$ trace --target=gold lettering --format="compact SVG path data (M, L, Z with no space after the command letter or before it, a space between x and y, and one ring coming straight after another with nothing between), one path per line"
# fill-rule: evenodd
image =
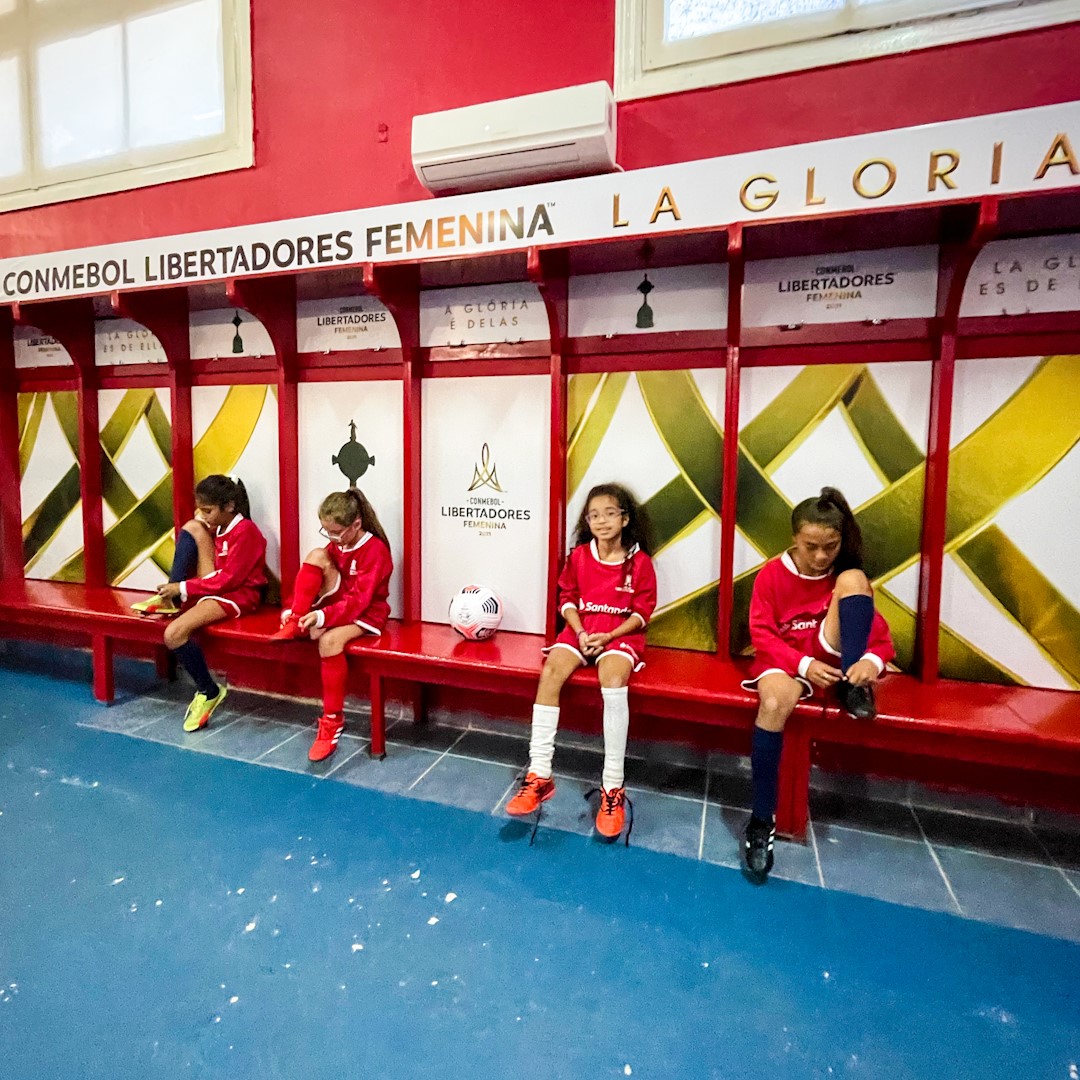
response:
M1080 165L1066 133L1058 133L1035 175L1034 179L1042 180L1049 169L1056 166L1066 165L1072 175L1080 175Z
M446 217L441 217L436 221L437 245L439 248L450 247L454 246L454 240L453 231L454 219L448 216Z
M629 225L628 220L620 219L620 194L616 192L613 196L613 202L612 225L614 228L625 227Z
M755 192L749 190L751 185L760 182L776 185L778 180L770 174L757 174L747 179L741 187L739 198L745 209L752 212L762 212L770 208L776 201L779 194L778 190Z
M960 159L959 153L953 150L931 151L928 178L928 192L934 192L937 188L938 179L950 190L955 190L957 186L951 175L959 165ZM942 164L942 159L946 159L950 163L944 168Z
M665 186L662 190L649 221L650 225L655 223L660 214L665 213L671 213L676 221L681 220L681 214L678 209L673 196L669 187Z
M815 195L815 181L816 169L812 167L807 169L806 188L806 206L824 205L826 201L825 197L819 197Z
M476 213L475 221L470 221L467 215L459 215L459 245L464 246L466 242L466 233L472 241L479 244L483 242L483 211Z
M1000 182L1003 144L1001 141L994 144L993 152L991 174L991 185L995 185Z
M897 177L897 171L895 165L890 160L878 158L865 161L855 170L852 181L854 189L859 196L868 199L874 199L881 198L891 190L895 184ZM886 182L878 191L869 191L864 187L863 182L864 175L867 170L875 165L885 167L887 174Z
M409 221L406 228L406 253L416 248L430 249L432 245L432 220L428 219L424 222L422 230L418 233L413 222Z

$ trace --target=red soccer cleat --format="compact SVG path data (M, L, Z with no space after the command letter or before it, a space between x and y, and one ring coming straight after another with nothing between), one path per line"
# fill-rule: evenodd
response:
M524 816L535 812L541 804L551 798L555 792L555 784L551 778L541 778L530 771L515 796L506 803L506 812L513 816Z
M595 823L596 830L602 835L610 839L617 838L622 832L625 822L625 791L623 787L608 790L600 788L600 804Z
M295 640L306 636L306 632L302 630L299 625L299 617L291 613L284 621L278 631L275 632L268 637L270 641L282 642Z
M318 718L318 731L317 736L309 751L309 761L316 762L325 760L336 750L339 739L344 729L345 724L342 716L338 714L329 716L323 715Z

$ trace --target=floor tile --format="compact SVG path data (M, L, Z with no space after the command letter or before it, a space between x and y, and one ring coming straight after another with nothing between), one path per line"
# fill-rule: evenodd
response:
M436 751L440 753L450 748L463 736L463 730L429 723L419 724L407 720L395 724L392 735L388 735L388 743L392 742L395 746L405 746Z
M221 728L212 728L200 745L200 750L224 757L251 762L278 746L296 732L295 726L246 714L233 723Z
M936 851L965 915L976 919L1080 942L1080 900L1060 871L1053 868L936 846Z
M366 788L392 793L402 793L428 769L440 756L440 752L397 744L389 747L387 756L382 760L372 759L365 751L356 755L334 772L334 780ZM491 800L493 805L497 796Z
M1035 809L1031 811L1031 819L1036 827L1067 832L1080 836L1080 814L1074 814L1049 810Z
M741 870L743 837L750 814L748 810L710 803L706 819L706 828L702 856L705 861ZM777 838L774 845L775 865L770 877L816 886L821 886L812 841L808 838L805 843Z
M1037 839L1047 851L1054 863L1061 868L1074 871L1080 871L1080 833L1037 826L1033 829Z
M700 849L703 802L639 789L628 789L627 793L634 805L634 824L630 843L640 847L696 859ZM592 814L596 811L598 804L595 796L592 803Z
M174 704L161 709L161 717L137 731L137 737L168 744L189 748L198 748L205 739L214 731L239 721L240 717L226 713L214 715L207 727L191 733L183 731L184 709L177 709Z
M1048 856L1030 828L1024 823L998 820L917 807L915 813L931 843L987 854L1039 863L1049 863Z
M176 717L178 707L173 703L145 697L130 700L123 703L101 708L92 715L92 721L84 725L98 730L132 734L152 723L165 717Z
M834 791L810 791L810 817L816 822L843 826L915 840L922 840L922 834L912 809L906 805L873 800Z
M366 748L367 742L355 736L344 734L339 741L338 748L331 757L320 762L311 762L307 757L315 735L315 725L298 729L290 725L283 725L286 729L282 735L282 741L273 748L268 748L258 759L258 764L319 777L324 777L344 766L346 758L359 748Z
M470 757L512 766L520 771L525 769L528 761L528 741L524 738L483 730L467 730L454 745L452 754L463 757Z
M733 773L711 769L709 774L708 795L708 802L745 810L750 807L752 800L752 782L749 773Z
M966 792L958 792L935 789L912 781L908 787L908 801L917 809L922 807L1009 821L1025 821L1027 817L1026 808L1007 803L992 795Z
M822 824L815 831L825 887L929 910L957 911L927 843L887 835Z
M595 809L584 799L584 795L596 786L593 780L564 775L556 772L554 776L556 787L555 795L543 805L540 822L540 829L552 829L589 837L594 831ZM505 815L505 803L517 790L512 788L496 809L496 815ZM516 819L531 829L534 817Z
M406 794L413 797L471 810L489 812L498 804L518 774L517 767L500 763L478 761L470 758L461 758L448 754L436 763Z
M654 753L648 759L627 758L625 764L625 782L627 787L684 796L699 800L704 799L706 772L705 767L667 762Z
M1080 872L1076 871L1064 871L1065 876L1071 884L1078 895L1080 899Z
M834 772L814 766L811 773L811 786L813 790L825 792L835 792L846 796L898 804L909 802L909 782L905 780L894 780L843 772Z

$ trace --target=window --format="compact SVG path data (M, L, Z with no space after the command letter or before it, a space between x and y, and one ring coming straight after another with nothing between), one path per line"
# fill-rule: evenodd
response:
M616 65L616 97L623 100L742 80L964 40L1007 33L1074 20L1078 12L1077 0L617 0Z
M250 0L0 0L0 211L131 188L251 165L252 161Z

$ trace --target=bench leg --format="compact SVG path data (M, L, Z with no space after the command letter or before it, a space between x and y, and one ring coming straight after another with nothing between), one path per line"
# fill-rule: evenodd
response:
M95 634L92 639L93 693L96 700L109 705L114 699L113 642L111 638Z
M415 683L410 685L410 694L409 701L414 725L425 725L427 721L425 693L424 684Z
M371 736L369 750L370 756L377 759L382 759L386 757L385 740L385 707L384 686L382 678L378 675L372 673L369 680L369 689L371 714L370 719L370 730Z
M175 654L170 650L164 647L155 649L155 666L158 677L169 682L176 681L177 673Z
M805 838L808 819L809 782L811 762L811 740L810 725L804 718L792 716L786 725L780 767L777 815L777 830L780 834L801 840Z

